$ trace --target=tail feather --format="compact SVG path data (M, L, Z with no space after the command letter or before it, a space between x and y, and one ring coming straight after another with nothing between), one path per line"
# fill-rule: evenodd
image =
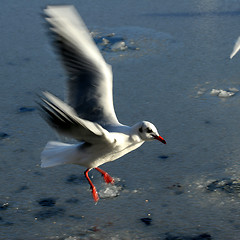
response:
M73 163L76 158L77 145L75 144L68 144L60 142L59 142L52 141L48 142L41 154L41 167L44 168L56 166L58 165L69 164Z

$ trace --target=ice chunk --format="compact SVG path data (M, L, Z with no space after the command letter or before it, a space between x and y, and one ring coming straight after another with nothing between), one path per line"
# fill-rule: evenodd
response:
M99 191L99 193L100 197L104 199L105 198L110 198L117 197L120 193L120 191L122 191L124 187L120 184L119 186L120 179L118 178L114 178L115 182L114 185L108 184L106 185L105 183L105 187Z
M115 43L111 46L111 50L114 51L122 51L127 49L128 48L125 42L124 41L120 41Z
M107 45L111 42L107 39L106 38L102 38L102 45L106 46Z
M238 92L239 90L238 89L233 87L234 88L229 88L229 91L234 92Z
M99 191L99 194L101 198L110 198L115 197L119 195L118 187L114 186L110 186L105 189Z
M218 95L220 97L225 98L233 96L235 93L222 90L221 90Z
M221 90L216 89L212 89L210 93L212 96L218 96L218 94L219 94Z
M200 88L197 93L198 96L203 95L206 91L206 89L204 88Z
M223 98L232 97L230 96L236 95L234 94L239 90L236 89L234 88L234 91L231 91L230 92L230 88L229 91L224 90L220 89L212 89L210 93L212 96L217 96ZM237 90L236 92L235 90L236 90Z

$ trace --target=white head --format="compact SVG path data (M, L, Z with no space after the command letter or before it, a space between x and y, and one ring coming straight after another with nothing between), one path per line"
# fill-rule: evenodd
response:
M141 121L143 122L138 123L138 134L142 140L146 141L153 140L155 139L160 141L165 144L166 144L166 142L159 134L155 126L151 123L146 121Z

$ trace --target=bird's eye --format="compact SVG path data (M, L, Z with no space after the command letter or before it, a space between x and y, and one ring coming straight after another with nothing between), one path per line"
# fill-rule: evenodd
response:
M142 134L143 130L142 128L143 127L139 128L139 132L141 132Z
M147 133L152 133L153 131L149 128L145 129L147 130Z

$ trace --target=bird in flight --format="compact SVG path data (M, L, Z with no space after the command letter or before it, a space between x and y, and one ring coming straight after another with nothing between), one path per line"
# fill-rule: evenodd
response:
M74 164L86 167L85 176L90 185L94 201L97 202L99 198L97 191L88 174L90 170L95 169L102 174L106 183L114 184L114 179L106 172L98 167L102 164L113 161L138 148L146 141L158 140L166 145L166 142L159 134L156 128L152 123L145 121L141 121L130 127L119 123L114 110L112 89L113 87L113 79L111 66L106 63L97 47L84 23L74 7L68 6L49 6L45 9L46 19L50 25L50 29L53 34L54 44L60 56L68 76L66 98L65 102L48 92L43 92L42 102L40 104L42 115L49 125L55 129L60 135L77 140L75 144L69 144L61 142L53 141L48 142L41 154L41 167L51 167L64 164Z

